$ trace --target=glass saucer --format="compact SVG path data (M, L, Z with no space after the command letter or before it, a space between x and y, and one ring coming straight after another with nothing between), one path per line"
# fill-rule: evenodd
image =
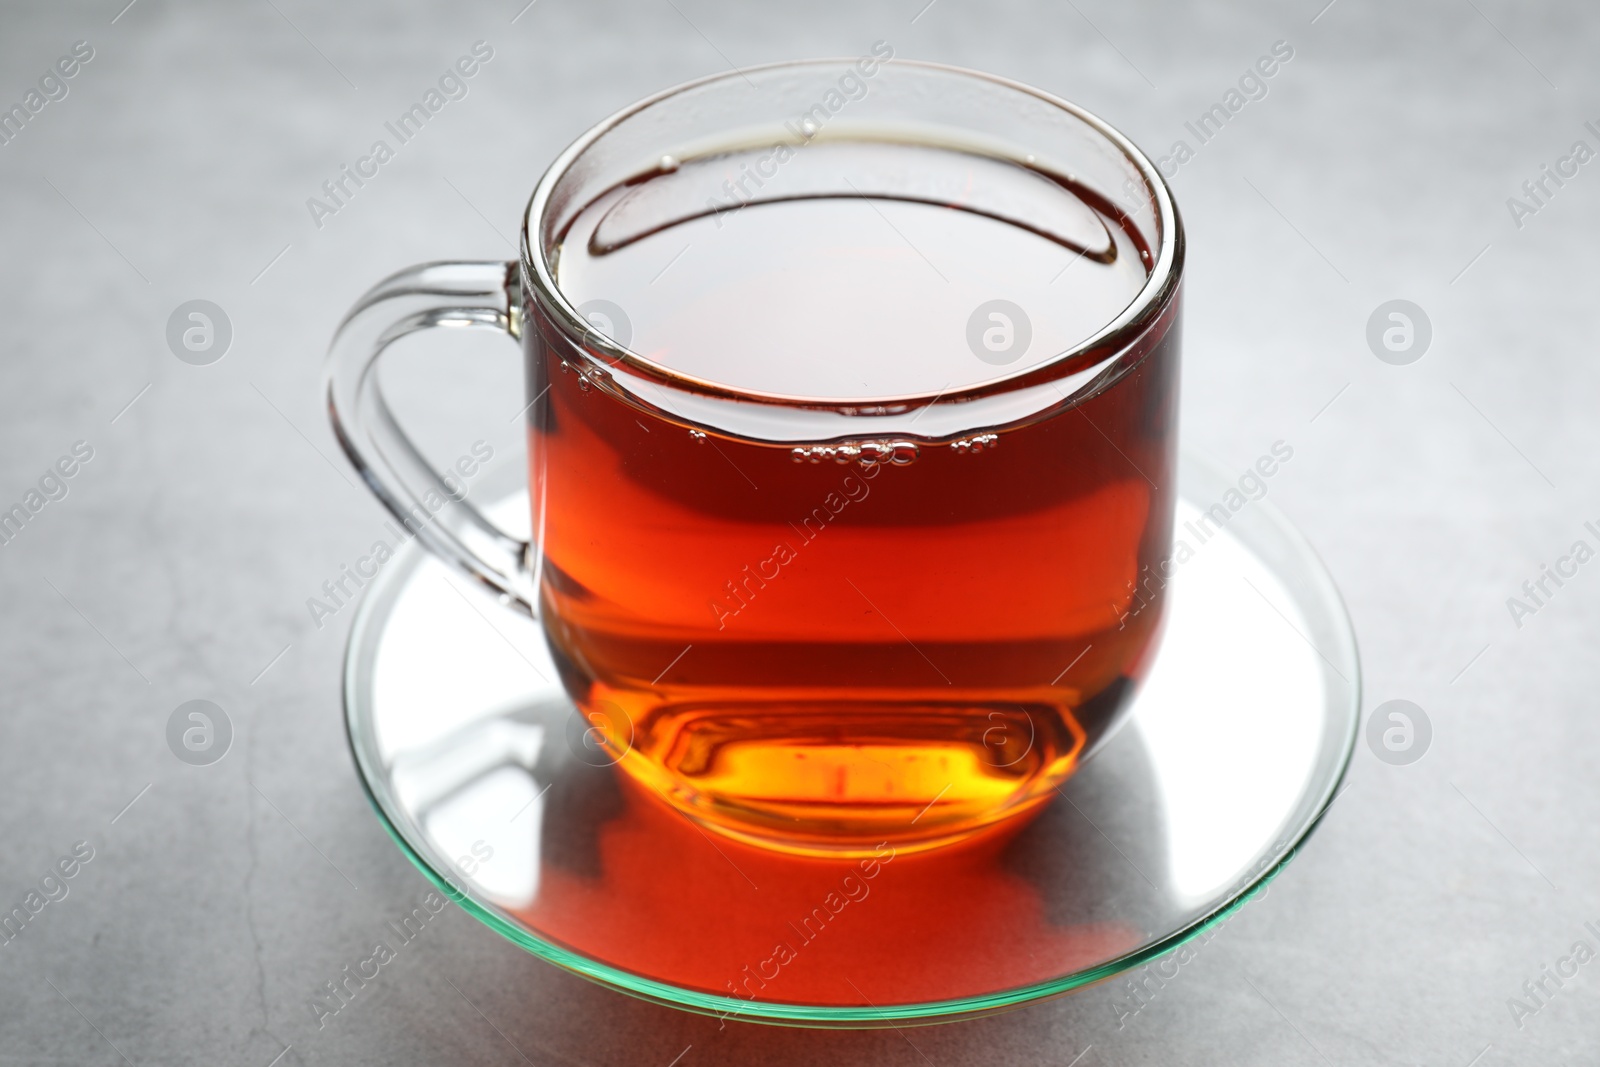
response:
M1152 961L1219 922L1282 869L1331 802L1351 755L1359 714L1359 664L1350 625L1330 576L1292 526L1264 501L1250 500L1233 481L1186 457L1183 461L1168 623L1154 665L1126 724L1033 819L955 846L870 860L824 860L758 849L701 829L607 766L558 683L538 626L411 544L385 564L361 603L346 656L344 691L350 745L376 811L401 849L438 887L491 929L545 959L626 993L689 1010L759 1022L860 1027L972 1017L1074 990ZM526 515L526 496L509 496L489 511L510 526Z

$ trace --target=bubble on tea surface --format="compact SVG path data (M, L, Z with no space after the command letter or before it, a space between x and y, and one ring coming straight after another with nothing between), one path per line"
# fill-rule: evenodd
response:
M181 761L192 766L206 766L220 761L229 751L233 735L231 720L220 706L209 700L197 699L180 704L169 716L166 727L166 738L169 749Z
M1431 721L1423 709L1411 701L1396 698L1380 704L1368 719L1365 734L1367 745L1381 761L1394 766L1402 766L1417 762L1423 757L1431 745L1432 735Z
M795 446L789 451L794 462L817 464L828 461L841 465L853 463L864 469L883 463L900 466L908 465L916 460L920 454L920 448L915 442L906 440L867 440L867 441Z
M195 299L180 304L169 316L165 330L168 347L177 358L188 364L202 366L218 362L231 347L232 333L231 320L219 305L207 300Z
M565 738L569 749L580 762L596 767L613 766L631 749L634 737L632 721L622 709L613 702L601 700L588 710L575 708L568 717L565 729Z
M967 346L977 358L990 365L1005 365L1017 362L1027 351L1032 341L1032 324L1026 312L1014 302L995 298L979 305L970 315L966 327Z
M1369 317L1366 328L1366 337L1369 348L1381 361L1393 365L1407 365L1421 359L1431 345L1432 333L1431 320L1420 306L1408 300L1394 299L1379 305Z
M951 442L950 448L959 454L976 454L997 447L999 439L996 433L981 433Z
M902 466L908 465L915 461L920 454L919 446L914 442L906 440L878 440L862 442L855 446L850 458L855 459L861 466L866 467L881 463Z
M632 340L633 334L631 321L625 311L614 302L603 299L592 299L577 306L576 310L588 325L585 334L585 343L590 343L592 335L598 335L607 339L626 349Z
M908 465L914 462L920 454L919 446L915 442L903 440L897 440L889 443L889 460L893 465L902 466Z

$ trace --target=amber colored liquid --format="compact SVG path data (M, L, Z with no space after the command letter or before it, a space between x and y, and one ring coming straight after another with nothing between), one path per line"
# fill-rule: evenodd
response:
M757 843L798 851L865 853L886 839L908 849L946 842L1038 804L1109 731L1143 669L1160 617L1159 590L1135 597L1135 581L1171 544L1177 330L1115 383L1030 423L977 427L959 443L924 439L900 456L796 457L794 442L772 443L700 426L630 403L546 343L530 328L535 529L542 531L542 620L567 687L627 772L700 823ZM844 197L753 203L730 218L685 220L599 255L589 238L612 201L601 200L578 217L562 247L557 278L574 305L602 297L626 310L634 351L670 367L744 388L813 397L882 396L973 384L1012 370L975 358L963 332L969 311L998 295L1029 309L1035 338L1027 363L1074 345L1125 308L1145 279L1139 245L1110 218L1116 261L1094 261L1033 232L948 206Z

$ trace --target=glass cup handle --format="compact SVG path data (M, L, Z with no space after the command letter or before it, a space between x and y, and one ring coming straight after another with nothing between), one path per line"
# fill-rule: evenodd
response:
M379 357L399 338L434 327L500 330L515 340L521 335L520 279L518 262L431 262L400 271L377 284L356 303L340 325L330 347L327 382L330 419L339 443L370 489L386 507L425 547L530 615L536 614L536 586L530 566L530 544L501 530L446 484L399 426L383 394L377 369Z

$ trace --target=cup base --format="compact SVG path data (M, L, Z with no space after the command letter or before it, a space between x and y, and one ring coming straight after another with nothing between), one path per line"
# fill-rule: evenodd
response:
M875 705L841 702L818 705L777 702L766 707L742 707L735 713L697 712L678 720L677 743L666 745L673 758L659 762L633 749L618 766L705 827L757 846L813 856L866 857L886 843L907 852L935 848L1027 811L1073 771L1086 736L1070 712L1046 705L895 702Z
M647 791L707 828L752 845L799 854L844 858L869 856L886 843L902 851L920 851L948 844L1030 811L1073 771L1084 754L1088 734L1072 710L1061 705L928 699L868 702L839 699L810 703L799 696L730 708L655 708L645 728L626 731L636 742L607 738L607 752L619 754L617 765ZM1098 736L1132 687L1120 682L1090 709ZM638 742L642 734L652 738L651 752Z

